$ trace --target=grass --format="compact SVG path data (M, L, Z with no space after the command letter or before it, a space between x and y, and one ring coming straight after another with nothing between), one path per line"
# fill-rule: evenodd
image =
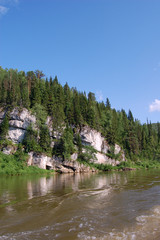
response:
M49 170L41 169L35 166L27 166L26 161L26 160L28 156L27 154L24 154L20 156L18 154L12 155L7 155L1 152L0 153L0 175L14 175L31 174L48 174L53 173L53 170Z

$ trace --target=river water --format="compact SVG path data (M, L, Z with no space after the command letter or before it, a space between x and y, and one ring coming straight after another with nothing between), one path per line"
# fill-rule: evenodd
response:
M156 170L148 171L140 171L120 172L111 172L103 174L65 174L48 177L23 176L13 177L0 177L0 240L22 240L26 239L33 240L39 239L42 240L51 240L55 239L60 240L89 239L95 239L139 240L143 239L147 240L160 239L160 171Z

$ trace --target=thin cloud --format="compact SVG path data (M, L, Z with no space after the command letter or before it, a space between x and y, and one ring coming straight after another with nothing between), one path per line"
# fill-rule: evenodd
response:
M151 102L153 103L149 105L149 111L152 112L159 111L160 113L160 100L156 99L155 98L154 102Z
M12 7L18 4L19 2L19 0L0 0L0 17L6 14L10 8L11 7Z
M13 4L18 4L19 2L19 0L0 0L0 4L4 5Z
M0 16L4 15L8 12L9 8L2 6L0 6Z
M103 101L103 95L102 91L97 91L96 93L96 97L98 101Z

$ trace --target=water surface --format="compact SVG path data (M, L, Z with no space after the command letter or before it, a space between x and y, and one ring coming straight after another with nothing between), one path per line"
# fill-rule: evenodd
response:
M133 239L160 239L160 171L156 170L150 171L115 172L103 174L66 174L47 177L31 177L27 176L9 177L0 177L0 240L7 239L17 240L30 239L52 240L54 239L63 240L67 239L71 240L76 239L119 239Z

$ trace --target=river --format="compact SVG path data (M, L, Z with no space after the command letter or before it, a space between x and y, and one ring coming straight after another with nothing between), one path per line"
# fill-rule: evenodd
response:
M0 177L0 240L22 240L26 239L31 240L60 240L89 239L108 240L112 239L123 240L144 240L160 239L160 170L137 170L139 171L119 172L111 172L103 174L92 173L88 174L65 174L46 177L28 176Z

